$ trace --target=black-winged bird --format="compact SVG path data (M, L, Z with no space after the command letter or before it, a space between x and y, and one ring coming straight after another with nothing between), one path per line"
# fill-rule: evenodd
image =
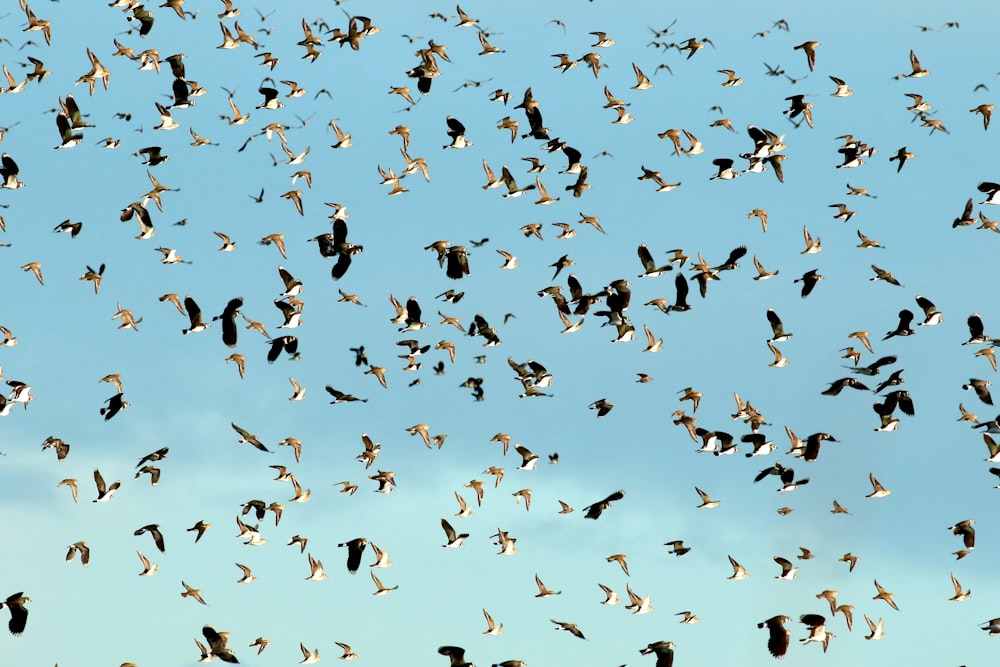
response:
M270 348L267 355L267 359L268 363L273 363L280 355L283 350L291 355L293 359L297 359L298 355L297 351L298 345L298 340L296 336L287 335L281 337L275 338L268 341Z
M213 321L222 319L222 340L227 347L236 347L238 332L235 323L235 318L240 313L239 309L243 304L243 297L237 297L230 300L227 304L222 314L213 318Z
M625 490L620 490L611 494L604 499L588 506L584 508L585 513L585 518L593 519L597 519L601 516L602 512L610 507L613 502L624 498L625 494Z
M360 566L362 555L368 543L367 539L362 537L353 539L347 542L338 544L338 547L348 547L347 566L348 571L352 574L356 574Z
M801 297L805 298L812 292L817 282L824 277L818 273L818 269L814 269L809 271L808 271L800 278L794 280L795 283L802 282Z
M908 309L903 309L899 311L899 322L895 330L887 332L883 340L898 336L906 336L913 335L914 331L911 327L911 323L914 318L913 312Z
M24 592L18 592L7 597L4 603L0 603L0 607L6 605L10 613L11 617L8 624L9 631L16 636L21 634L25 628L28 615L28 612L24 605L31 600L22 593Z

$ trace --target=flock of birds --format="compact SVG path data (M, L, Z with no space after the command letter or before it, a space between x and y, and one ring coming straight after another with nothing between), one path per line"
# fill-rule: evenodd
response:
M749 398L735 390L732 418L737 428L707 425L721 419L698 411L704 399L706 403L721 403L720 395L699 387L695 379L671 380L669 366L658 366L651 355L678 348L655 333L687 325L677 321L699 318L699 310L732 297L725 292L745 271L746 257L754 264L745 291L773 278L776 283L789 277L767 267L759 254L744 242L718 241L731 248L727 256L696 248L657 249L651 240L622 248L622 238L646 233L643 229L622 232L613 207L601 216L585 212L595 192L605 186L597 179L590 181L592 169L596 175L628 172L620 182L643 193L677 197L702 177L720 199L730 197L728 180L768 179L766 193L804 186L794 182L806 155L796 152L796 143L807 133L829 126L826 119L840 113L818 92L802 92L801 83L825 76L833 85L821 94L842 105L856 92L837 69L838 54L826 51L821 41L793 39L795 20L777 20L748 39L755 45L767 40L786 39L787 62L797 61L795 78L779 66L765 64L765 74L717 69L723 91L778 80L787 95L779 96L761 120L722 102L711 109L712 119L704 128L670 127L649 136L633 136L644 147L652 146L665 166L629 165L621 157L626 151L594 142L585 132L574 134L551 119L564 113L542 116L552 103L551 77L578 77L579 90L596 91L607 103L595 105L602 124L628 125L642 116L637 98L659 94L657 88L673 88L671 77L698 66L712 51L730 53L731 65L749 68L747 53L734 54L722 40L685 36L683 22L670 23L667 27L651 29L653 37L643 52L663 61L658 66L615 57L622 46L611 32L581 30L574 16L546 21L530 18L550 41L571 40L588 51L580 56L558 53L530 75L520 71L516 76L499 65L487 79L457 81L450 69L481 58L503 62L509 53L528 47L515 37L489 25L504 18L485 5L467 13L460 5L453 14L434 13L424 18L424 36L390 34L400 26L376 2L362 10L360 1L344 6L343 16L300 20L294 34L276 27L275 11L285 13L295 8L255 9L255 15L231 1L168 0L157 7L147 7L135 0L118 0L88 11L104 14L98 24L115 26L116 35L87 35L86 59L72 72L58 71L47 51L80 27L59 22L60 5L20 0L20 10L0 17L0 61L3 62L5 105L15 96L30 99L30 108L55 118L56 132L51 135L29 136L26 127L36 121L10 117L2 106L4 127L0 128L0 260L5 260L8 286L27 280L35 295L78 286L58 284L65 277L60 266L57 280L49 272L50 263L37 257L57 257L49 248L55 243L96 240L91 248L145 247L148 255L140 264L165 266L155 279L130 282L118 267L133 265L131 258L108 256L85 265L79 280L91 284L106 331L98 335L157 337L158 355L181 368L186 360L163 342L189 336L222 337L211 345L216 367L198 368L197 372L252 386L255 374L288 369L292 394L286 398L295 405L307 399L307 383L301 380L329 357L341 357L348 371L325 385L332 411L349 410L344 403L366 411L362 418L371 424L360 434L339 434L346 441L360 436L363 446L349 475L363 474L371 483L366 489L383 497L396 492L398 475L403 496L413 472L381 458L382 445L368 433L382 430L389 421L379 390L404 393L399 402L418 401L412 398L455 368L477 369L458 387L471 395L472 409L452 388L440 390L448 409L475 414L481 405L503 403L500 394L520 405L554 402L559 384L555 375L569 375L603 354L609 340L615 349L640 340L643 371L632 374L617 360L601 370L607 377L595 379L585 390L608 394L578 408L587 424L574 437L615 439L614 431L597 433L592 419L604 424L627 417L614 393L604 387L607 379L629 375L630 391L659 392L654 414L641 414L658 432L667 424L667 437L685 443L688 437L695 445L697 463L742 452L747 462L764 461L747 486L777 478L781 501L812 480L802 473L809 467L814 488L831 470L816 466L822 448L858 446L845 442L846 423L830 420L807 430L764 415L784 397L760 392ZM923 408L919 388L911 393L902 365L909 359L901 339L931 336L931 328L948 329L955 347L973 351L967 355L968 380L955 388L964 398L956 412L989 449L984 474L967 476L962 480L972 487L1000 476L1000 415L993 416L990 376L997 371L995 352L1000 318L987 287L978 312L942 314L950 295L913 293L894 299L887 331L879 322L863 324L860 316L843 326L838 318L829 328L837 328L843 346L833 359L841 377L824 381L808 401L836 401L841 411L849 396L867 396L865 409L837 413L879 434L902 430ZM37 432L43 450L54 450L54 460L44 462L44 473L31 478L44 480L43 494L52 512L78 513L84 508L72 505L88 485L81 478L60 475L78 460L93 461L94 503L127 503L114 497L123 490L122 480L108 482L96 462L107 472L111 459L70 448L76 437L70 424L62 434L45 436L53 426L47 422L29 421L56 392L32 379L33 371L22 355L50 344L54 348L66 343L58 334L47 340L38 322L53 315L27 301L17 310L0 311L0 377L9 389L0 395L0 414L5 424L27 422L16 440L4 439L5 456L0 460L7 489L19 473L9 462L26 460L37 442L20 442ZM320 477L338 476L309 461L315 451L306 438L290 434L275 445L246 427L244 418L226 419L223 427L237 433L236 444L249 446L240 459L259 476L264 470L277 474L272 480L288 485L292 497L286 500L263 500L276 493L254 479L254 497L230 508L204 505L204 517L186 529L188 541L196 545L233 512L242 544L258 548L269 542L265 533L278 533L281 521L318 532L319 524L305 521L311 500L346 499L361 490L354 482L327 483L322 490ZM787 602L769 592L753 608L769 610L741 624L752 631L756 625L759 655L780 658L806 650L834 655L851 644L855 610L861 613L871 641L892 637L894 623L902 623L894 593L881 583L893 578L893 566L885 563L876 571L869 598L847 601L835 588L797 596L795 612L771 608ZM117 210L121 222L136 225L136 237L119 246L122 228L95 219L60 221L46 238L30 229L32 197L58 197L56 192L39 191L43 173L75 153L88 152L88 160L104 160L103 151L131 152L130 158L113 169L148 180L150 189L139 195L115 182L91 186ZM803 248L797 254L819 265L795 274L793 294L796 299L762 303L757 297L738 296L751 302L759 322L741 322L734 336L758 329L771 334L754 345L767 353L751 362L761 374L786 373L783 369L797 361L781 350L809 337L801 334L792 344L793 328L779 313L794 312L795 328L816 328L808 319L836 316L803 311L814 295L837 286L821 284L829 267L817 256L825 249L810 211L802 230ZM928 142L948 139L949 128L971 119L942 118L920 92L899 91L912 102L900 105L912 142L884 157L872 143L880 138L840 135L839 144L822 157L838 177L851 173L850 181L863 184L865 171L875 162L903 179ZM356 192L367 192L373 181L390 197L421 198L438 206L435 214L474 220L460 227L464 234L482 236L467 243L428 239L415 260L403 256L389 238L395 234L390 225L349 224L349 205L355 210L375 210L355 201ZM225 617L198 624L188 660L254 664L283 649L282 660L301 652L301 665L320 661L320 650L333 643L342 659L364 661L366 650L358 641L326 641L311 649L304 641L253 635L227 625ZM544 496L541 482L510 492L514 504L534 519L541 511L551 515L546 521L586 518L576 530L595 530L619 519L638 494L625 487L625 480L607 482L577 513L570 503ZM506 468L496 463L481 472L472 469L472 479L458 490L427 484L435 503L459 503L454 519L441 516L442 546L452 551L486 539L467 526L474 511L485 515L490 504L502 502L487 497L499 492ZM358 132L348 132L348 121L332 117L327 124L333 143L314 151L300 139L317 126L308 124L322 104L352 105L376 117L386 93L403 105L389 119L368 120L396 142L393 158L397 166L384 166L384 157L362 152L376 143ZM644 631L656 635L619 654L655 655L657 667L672 667L676 652L678 664L691 664L684 657L687 628L698 623L715 628L721 637L736 620L723 621L695 608L697 600L670 601L677 609L691 603L691 608L671 613L670 625L644 626ZM148 419L159 409L146 402L127 399L126 382L142 371L127 343L104 350L118 365L99 378L86 379L114 389L92 418L109 429L127 419ZM385 536L338 537L336 545L346 551L346 569L352 575L369 568L373 597L405 596L409 581L380 573L391 566ZM41 597L19 584L17 569L5 568L0 606L9 613L9 630L17 638L0 641L0 646L31 637L37 613L76 599L72 590L61 591L67 600ZM547 453L549 466L523 442L515 422L489 439L490 457L511 457L515 479L544 476L540 470L573 467L573 448ZM437 651L452 667L473 667L472 655L494 667L523 667L538 649L529 645L505 645L504 650L518 650L517 657L471 649L458 633L438 627ZM986 177L969 185L969 199L957 202L955 221L933 222L957 235L959 226L1000 233L996 220L987 217L990 205L1000 205L1000 185ZM124 487L178 485L176 493L191 494L184 481L171 479L170 464L187 454L186 446L174 441L142 456ZM627 553L601 554L597 560L617 566L625 577L622 587L588 581L588 588L600 587L607 607L623 605L633 616L654 612L652 592L636 593ZM233 217L219 215L211 236L222 246L198 250L187 232L204 221L199 219L197 198L179 192L203 187L213 189ZM213 57L233 71L206 64L208 49L192 42L184 47L189 53L167 51L167 39L161 45L157 35L189 25L218 24L222 43L211 45L224 52ZM262 187L239 178L240 193L209 185L228 176L213 172L212 159L229 163L259 159L265 164L269 152L273 174ZM870 288L898 289L898 295L907 289L889 266L901 257L855 228L858 242L850 253L878 253L866 282L884 283ZM184 537L156 521L130 530L140 540L151 540L136 551L144 578L166 573L148 555L151 546L166 561L166 545ZM315 540L298 533L287 536L307 582L322 582L334 573L325 569ZM532 531L519 514L516 524L500 527L489 537L497 555L527 558L527 538L516 535ZM415 55L392 71L366 70L365 57L382 42L400 39ZM772 194L771 215L757 196L745 219L759 223L762 235L783 235L788 210L782 210L780 194ZM977 518L958 517L937 533L951 532L955 559L975 558ZM885 80L909 84L921 92L920 82L932 75L930 56L920 55L928 65L922 64L916 48L900 55L909 68L885 72ZM174 595L195 606L211 608L212 594L223 595L223 587L196 583L197 568L180 577ZM442 450L445 456L458 445L431 419L398 430L422 442L428 450ZM705 472L694 483L685 482L693 510L700 514L721 507L713 473ZM978 101L990 90L984 82L971 91L953 91L955 98L970 99L976 130L989 142L992 104ZM475 174L476 207L456 212L448 202L448 187L435 177L440 169L465 186ZM873 204L878 195L848 183L844 202L828 204L834 219L845 225L872 212L852 210L847 198ZM797 555L774 555L772 578L792 582L816 555L805 546ZM119 89L120 70L136 70L155 83L155 100L138 97L127 87ZM531 281L545 281L507 300L498 297L508 271L531 272ZM371 81L369 88L356 92L336 88L337 68L359 67ZM325 164L335 162L343 151L361 153L368 173L332 174ZM255 208L273 202L275 189L283 190L279 212L260 217L270 226L251 249ZM332 342L308 337L312 317L335 319L345 323ZM589 236L591 243L603 246L601 265L591 261L584 276L584 263L570 238ZM71 538L64 560L90 567L93 540ZM678 540L674 534L664 544L667 555L697 560L698 552L689 555L700 536L691 535ZM371 276L389 273L399 287L415 294L397 299L395 293L376 293L367 286ZM690 338L691 348L679 354L706 357L709 375L724 370L713 365L708 336ZM557 204L553 210L581 209L576 223L544 219L544 222L530 221L545 206ZM244 274L212 257L212 253L258 253ZM555 630L589 641L601 631L592 632L584 623L551 619ZM735 540L726 545L733 574L721 580L741 581L751 576L738 558L741 547ZM458 111L431 118L425 111L433 99L465 99ZM885 498L893 492L871 470L867 476L871 491L861 503ZM484 605L472 604L486 618L483 636L500 636L505 626ZM391 224L432 230L434 224L412 209ZM198 290L199 282L226 275L218 283L247 290L241 295L219 296L219 288ZM972 594L952 571L949 602L968 602ZM306 283L314 294L335 289L340 296L312 306L306 314ZM253 567L236 561L240 576L235 583L261 587ZM174 410L194 411L198 406L180 389L170 398ZM190 288L161 293L158 288L186 270L200 279L175 280ZM841 576L851 576L861 557L849 551L839 558L826 558L845 565ZM491 247L500 263L489 279L477 279L487 269L482 259ZM537 572L535 598L546 599L562 593L549 588ZM532 155L520 159L526 164L502 163L510 145ZM530 350L534 340L550 338L545 362ZM1000 618L983 620L979 627L990 636L1000 634ZM256 91L223 88L230 80L257 81ZM649 294L646 288L669 274L665 296ZM447 289L429 291L414 276L433 270L431 282ZM565 342L582 331L588 344L601 347L584 350ZM790 444L783 458L777 461L782 439L768 433L783 428ZM305 220L329 218L314 228L323 230L306 240ZM492 128L472 112L505 114ZM580 610L574 606L555 607L551 615L569 618ZM338 202L328 201L320 215L319 193L337 191ZM281 406L281 425L295 431L300 426ZM292 60L306 65L305 76L284 73ZM829 512L843 520L850 513L836 498ZM370 524L386 511L406 513L408 508L399 504L366 517ZM475 155L458 167L444 165L462 152ZM49 558L26 550L17 553L22 562ZM581 94L574 106L576 114L592 114ZM256 454L283 455L282 462L268 465ZM474 224L475 218L490 218L489 239L479 233L488 228ZM419 653L405 660L433 664L436 658ZM191 139L178 143L171 131L186 128ZM151 656L121 666L156 664L155 649ZM10 270L9 261L16 253L25 253L23 263ZM627 87L632 101L620 99L611 90ZM938 30L949 34L963 29L949 21ZM196 118L201 132L226 137L217 141L206 138L193 128ZM393 642L399 629L390 624L382 632ZM777 508L779 517L787 517L796 509L787 505ZM634 192L615 192L606 196L632 200ZM258 295L256 288L264 280L272 290ZM388 364L394 353L405 365L397 368ZM436 596L467 595L464 591L439 591ZM543 256L537 248L565 244ZM95 142L94 134L113 128L107 137ZM474 303L467 316L450 314ZM319 257L301 248L315 242ZM534 206L506 202L526 197ZM145 301L127 302L128 297L143 293ZM603 478L600 470L589 471L587 479ZM188 215L172 225L167 215ZM572 559L592 559L593 553L571 555ZM717 154L716 145L727 145L728 155ZM86 342L96 333L73 333ZM150 512L164 501L149 498ZM183 161L185 171L171 171L172 165ZM225 154L224 158L203 158L202 153ZM343 187L336 178L365 187ZM982 244L994 242L992 235L980 235ZM738 190L737 198L742 202L750 190ZM646 527L636 538L651 539ZM139 120L159 119L146 128ZM642 317L642 333L632 318ZM270 513L275 528L265 530ZM504 312L508 303L525 304ZM94 548L94 562L105 556ZM919 25L919 33L938 32ZM97 105L102 96L116 101ZM267 601L267 605L285 604L287 600ZM55 644L64 656L72 650ZM885 62L871 63L872 68L885 68ZM311 477L311 488L298 480ZM675 89L673 103L684 95ZM433 309L441 320L426 316ZM420 373L425 364L434 374ZM373 552L375 563L363 562ZM629 72L626 83L617 73ZM641 205L655 208L659 200ZM487 577L485 564L481 568L481 578ZM191 633L185 618L183 633ZM68 654L63 666L73 664Z

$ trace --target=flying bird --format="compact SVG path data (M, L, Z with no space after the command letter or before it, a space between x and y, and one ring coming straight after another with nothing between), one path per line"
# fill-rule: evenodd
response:
M772 559L782 568L780 574L775 576L775 578L785 580L790 580L795 578L799 567L796 567L787 559L780 556L776 556Z
M157 549L162 553L165 552L165 545L163 536L159 529L159 524L149 524L134 531L134 535L138 536L147 533L151 536Z
M605 600L600 603L603 605L612 606L617 604L621 601L616 592L609 587L599 583L599 586L605 594Z
M898 314L899 322L895 330L887 332L883 339L884 340L898 336L910 336L916 332L910 326L914 318L913 312L908 309L901 309Z
M348 551L347 562L347 569L351 574L355 574L360 566L361 558L368 541L366 538L356 538L347 542L338 544L338 547L347 547Z
M782 321L773 309L769 308L766 314L769 322L771 326L773 335L767 342L772 343L784 342L791 338L793 334L785 332Z
M579 628L577 624L559 621L552 619L551 622L557 625L556 630L563 630L567 631L577 638L586 639L583 633Z
M204 535L207 530L213 526L211 524L200 520L195 525L190 528L186 529L189 532L196 532L195 543L197 543Z
M620 490L611 494L602 500L592 504L584 508L585 518L598 519L604 511L611 507L612 503L625 497L625 490Z
M78 541L69 546L65 561L70 562L75 557L76 553L80 553L80 558L81 564L85 567L89 566L90 559L90 549L85 541Z
M877 623L873 621L865 613L864 618L870 630L870 634L865 637L866 640L877 640L882 639L885 635L883 628L883 619L880 618Z
M989 389L991 382L981 379L971 378L967 384L963 384L962 387L965 390L974 390L978 398L984 403L988 405L993 405L993 401Z
M777 615L757 624L757 627L761 629L767 627L769 634L767 646L771 655L776 658L783 658L787 651L790 641L790 631L784 627L784 624L792 621L791 617L783 615Z
M11 634L15 636L19 636L24 632L26 625L28 616L28 612L25 605L32 600L21 592L8 596L0 606L6 606L10 613L10 619L8 623L8 627Z
M948 528L954 535L962 537L963 545L966 550L971 551L975 548L975 538L976 532L973 524L976 522L972 519L966 519L955 524Z
M261 451L266 452L270 452L270 450L259 440L257 436L231 422L231 426L240 436L237 444L249 444Z
M91 502L106 502L111 499L120 486L120 481L116 481L110 485L106 484L104 479L99 470L95 467L94 472L94 478L97 491L97 498Z
M813 71L815 66L816 52L816 48L822 44L819 41L811 40L793 47L796 50L801 50L806 54L808 67L810 71Z
M143 571L139 573L139 576L152 576L158 572L158 565L155 563L151 563L141 552L137 550L137 554L143 566Z
M504 625L501 623L497 624L485 608L482 609L483 613L488 626L486 630L481 634L490 635L497 635L501 633Z
M308 581L320 581L327 578L329 576L325 572L321 561L314 558L310 552L307 556L310 567L310 576L305 579ZM298 542L300 545L300 550L304 550L306 541L305 539L299 539Z
M965 601L969 599L971 595L971 590L967 589L964 589L953 573L950 576L956 594L949 599L949 601Z
M465 649L457 646L441 646L437 649L439 654L449 657L450 661L450 667L473 667L472 663L465 660Z
M818 268L805 272L802 277L794 280L793 282L802 283L801 296L803 298L807 297L811 293L815 286L824 277L818 273Z
M74 478L67 478L59 482L56 486L65 486L69 487L73 498L73 502L77 502L78 493L77 480Z
M473 145L471 141L468 141L465 135L466 129L464 124L452 116L447 116L446 121L449 128L447 134L451 139L451 143L443 146L445 148L461 149Z
M911 72L898 75L894 78L920 78L929 74L929 70L922 67L914 51L911 49L909 53L909 57L911 68Z
M181 597L190 597L197 601L203 605L207 605L201 594L201 589L197 589L190 586L183 581L181 581L184 591L181 592Z
M230 632L217 632L212 625L207 625L202 628L202 633L208 643L210 651L209 655L230 663L239 663L232 649L228 648L227 644Z
M465 539L469 537L469 533L458 534L447 520L442 517L441 520L441 524L446 536L446 543L442 546L446 548L457 548L463 545Z
M878 593L871 599L876 600L884 600L889 606L898 611L898 607L893 598L893 593L888 591L875 580L874 584Z
M656 657L655 667L673 667L675 642L669 641L658 641L651 643L639 651L642 655L654 654ZM687 619L697 617L688 616L682 623L689 622ZM690 612L681 612L685 614Z
M231 348L236 346L238 337L238 331L235 322L236 315L241 314L239 309L243 304L243 297L237 297L229 300L222 314L213 318L213 321L218 320L222 320L222 338L223 342L226 346Z

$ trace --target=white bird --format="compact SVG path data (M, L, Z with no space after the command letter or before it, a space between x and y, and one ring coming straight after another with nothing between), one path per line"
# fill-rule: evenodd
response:
M606 598L601 604L610 606L617 605L621 600L616 592L604 584L598 583L599 587L604 591Z
M483 609L483 613L488 626L487 630L481 633L487 635L497 635L501 633L504 625L495 623L492 617L484 607Z
M137 550L137 554L143 566L143 571L138 576L152 576L158 572L158 565L155 563L151 563L141 552Z
M873 473L870 473L870 481L873 487L873 492L865 497L870 498L881 498L890 495L891 491L882 486L882 485L875 477Z
M307 554L311 572L310 576L306 578L306 580L313 581L319 581L327 578L328 575L324 574L323 566L321 561L312 557L311 553Z
M879 640L885 636L883 629L883 619L880 618L877 623L873 622L866 613L864 617L872 633L865 637L866 640Z
M953 573L951 575L951 580L955 591L955 595L949 598L949 601L965 601L969 599L971 595L971 590L963 590L963 588Z
M732 576L728 577L729 580L739 580L748 578L750 576L744 567L740 564L730 555L728 557L734 571Z
M497 249L496 252L503 256L505 260L503 264L499 267L502 269L511 270L518 267L518 263L516 257L510 253L503 250Z
M443 516L441 519L441 525L446 535L447 542L442 547L449 548L457 548L461 547L465 539L470 535L467 533L458 534L447 520Z
M790 580L795 578L797 574L798 568L793 565L789 560L779 556L775 556L773 559L782 569L780 574L775 576L776 579Z
M630 604L625 607L627 609L632 609L634 614L644 614L653 610L654 608L651 602L651 595L646 595L645 597L641 597L631 589L628 582L626 586L627 593L630 599Z
M303 660L298 664L312 664L320 661L319 650L318 648L310 652L300 641L300 649L303 655Z

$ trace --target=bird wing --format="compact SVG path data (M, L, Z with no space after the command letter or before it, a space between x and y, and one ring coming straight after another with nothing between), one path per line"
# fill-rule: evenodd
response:
M768 648L773 657L779 658L784 656L788 648L790 637L790 632L783 627L780 622L768 623L770 633L768 643Z
M192 297L186 296L184 300L184 305L189 317L192 328L201 323L201 310Z
M767 317L771 325L775 337L784 335L783 328L783 324L780 318L773 309L767 309Z
M637 252L644 269L647 271L651 271L655 270L656 266L648 247L644 244L638 246Z
M446 537L449 543L456 541L456 533L454 529L451 525L446 519L442 517L441 522L442 527L446 535Z
M449 116L446 118L449 129L448 135L454 138L465 133L465 126L454 117Z
M977 314L972 314L967 320L968 327L970 332L970 338L981 338L984 334L984 326L981 317Z

